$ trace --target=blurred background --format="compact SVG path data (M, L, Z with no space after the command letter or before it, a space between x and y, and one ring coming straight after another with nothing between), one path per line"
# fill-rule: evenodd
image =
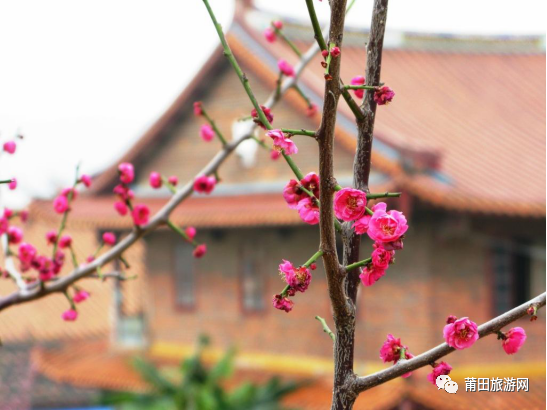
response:
M479 324L545 291L545 1L462 1L455 3L422 0L411 2L393 0L390 4L381 79L397 92L393 103L377 110L371 191L401 190L405 195L389 204L407 214L410 228L396 262L380 282L359 291L355 372L365 374L387 367L379 360L379 348L390 332L417 354L443 341L442 331L447 315L468 316ZM329 407L332 384L332 343L313 316L321 315L332 325L324 275L320 263L309 291L296 297L294 310L288 314L271 308L271 296L284 288L276 270L282 258L303 264L318 247L318 227L303 224L295 211L288 209L280 193L292 175L289 168L249 140L221 167L221 182L210 196L193 196L175 211L172 220L181 226L196 226L199 242L207 243L208 253L202 260L192 258L192 247L166 229L151 234L125 254L136 280L82 281L92 297L81 306L78 322L66 323L59 318L67 303L62 294L0 313L0 409L76 409L98 405L105 392L128 391L139 394L150 390L150 369L177 383L192 372L178 373L179 362L193 358L199 336L205 334L212 342L200 350L205 368L218 362L234 346L233 374L220 384L227 389L253 382L263 394L293 408L320 409ZM151 171L178 176L182 183L192 178L220 148L216 142L205 144L198 135L202 121L192 115L193 101L201 101L229 140L236 137L252 107L218 46L218 38L201 2L147 1L26 1L0 3L0 51L3 61L0 79L0 141L22 134L15 156L3 156L0 177L18 177L17 191L2 191L3 205L31 210L24 239L45 250L45 232L59 225L60 217L52 211L51 197L72 182L76 163L95 178L91 189L77 198L67 226L80 261L96 251L103 231L125 234L133 227L129 217L121 218L113 208L118 162L133 162L138 175L133 187L139 200L156 212L169 197L168 190L152 191L147 182ZM542 312L538 321L529 324L527 317L516 323L528 332L528 340L518 355L507 356L493 336L447 358L461 389L449 398L426 380L427 368L364 393L357 401L355 409L545 408L545 320ZM314 42L303 1L210 1L260 102L276 87L278 58L296 64L297 58L282 40L268 43L261 34L275 18L284 21L284 32L303 52ZM364 73L372 0L358 0L349 15L342 57L344 82ZM356 133L351 112L342 101L336 134L335 169L340 185L351 185ZM273 110L275 127L316 129L321 116L306 117L306 102L292 89ZM529 378L529 392L464 392L465 377ZM299 87L320 108L324 73L318 57L307 66ZM295 158L303 173L318 172L316 143L303 137L297 141L300 152ZM315 4L323 23L328 20L328 1ZM0 294L14 290L10 282L1 281ZM371 242L363 239L361 255L371 252ZM146 366L134 367L135 356L143 357ZM282 383L271 386L268 380L279 375Z

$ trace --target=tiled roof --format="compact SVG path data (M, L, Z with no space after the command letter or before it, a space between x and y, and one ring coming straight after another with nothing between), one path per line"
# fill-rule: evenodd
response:
M425 173L400 175L402 188L437 206L475 212L532 216L545 216L545 54L499 54L426 52L385 49L382 63L382 80L396 91L396 97L391 105L378 108L375 129L375 151L385 152L385 146L394 148L400 156L394 160L400 164L405 159L415 159L416 155L438 157L433 161L437 165ZM363 75L366 64L366 49L362 47L345 47L342 56L342 78L348 84L354 75ZM241 22L256 44L278 58L282 57L295 64L296 58L283 42L266 43L259 32ZM324 86L323 72L319 55L310 65L301 81L318 95L322 94ZM352 113L343 101L338 105L347 118L352 118ZM355 146L355 137L346 143ZM340 134L338 138L346 139L348 135Z
M409 401L433 409L460 410L472 408L495 408L500 410L517 408L530 409L545 409L545 377L529 377L529 392L465 392L465 382L460 376L463 370L453 377L460 387L457 394L448 396L446 392L440 391L426 380L428 369L420 369L407 379L399 378L365 392L358 399L354 407L357 410L366 409L383 410L392 409L402 402ZM143 391L147 386L130 364L131 358L140 352L115 352L102 342L84 342L57 349L41 349L33 351L33 359L38 371L56 382L69 383L81 387L89 387L117 390ZM326 409L330 402L332 393L331 376L314 378L310 386L300 389L286 399L286 405L305 410ZM230 385L239 383L244 380L264 381L276 373L264 369L238 368ZM161 366L175 366L179 361L168 361L159 359L149 352L144 356ZM300 375L297 379L308 380L310 376ZM500 377L508 377L508 374L500 374ZM208 360L205 354L204 360Z

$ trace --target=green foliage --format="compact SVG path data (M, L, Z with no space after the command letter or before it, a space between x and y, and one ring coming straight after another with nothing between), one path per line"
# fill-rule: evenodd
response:
M273 378L264 384L260 385L247 382L230 391L226 390L222 383L233 375L235 350L231 349L224 355L220 361L210 368L205 367L202 360L202 350L209 342L206 337L200 337L196 353L182 362L180 368L181 378L180 382L176 383L162 375L154 365L140 358L134 359L134 365L150 387L149 393L114 392L103 393L102 404L112 405L121 410L256 410L284 410L280 403L283 397L293 392L300 387L303 383L283 382L278 378Z

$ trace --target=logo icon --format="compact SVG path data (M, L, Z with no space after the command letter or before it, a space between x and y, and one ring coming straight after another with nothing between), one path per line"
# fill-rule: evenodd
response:
M457 383L456 382L451 380L451 378L447 375L439 375L436 380L436 384L438 388L438 390L443 389L448 393L453 394L457 392L459 387Z

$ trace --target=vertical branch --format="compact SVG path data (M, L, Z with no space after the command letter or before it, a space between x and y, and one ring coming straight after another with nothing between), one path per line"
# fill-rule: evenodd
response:
M362 107L364 118L357 121L358 129L358 137L357 148L354 163L354 187L369 193L369 179L371 167L371 159L374 125L377 105L374 99L374 90L366 89ZM382 54L385 29L387 14L388 0L374 0L370 34L367 48L366 85L378 85L380 81ZM352 229L346 224L343 234L344 249L343 264L347 265L357 262L359 258L360 236L354 234ZM355 270L347 274L346 290L349 298L355 303L359 281L359 271Z

